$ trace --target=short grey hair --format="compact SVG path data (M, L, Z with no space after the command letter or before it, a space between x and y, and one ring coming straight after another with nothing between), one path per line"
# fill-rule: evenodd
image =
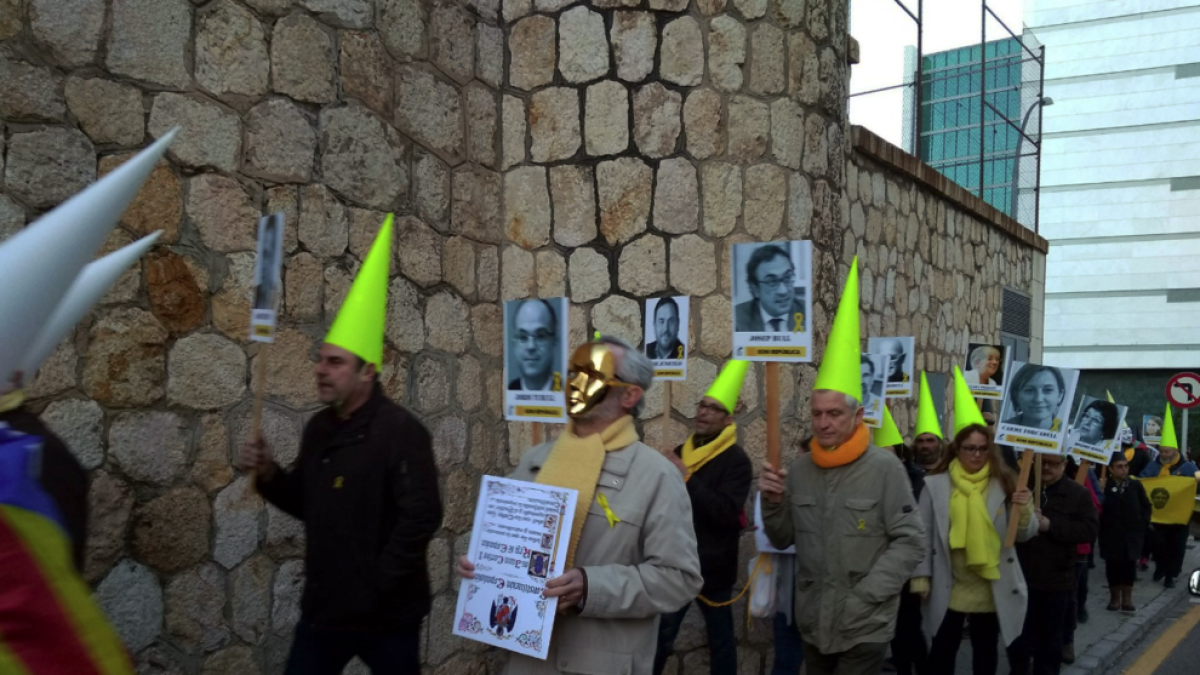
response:
M621 347L624 352L621 358L617 360L616 375L622 381L640 387L644 393L648 391L653 382L654 369L652 361L644 354L628 342L618 337L604 335L599 338L600 343ZM645 403L645 394L631 412L636 417L640 415Z
M834 390L814 390L814 393L821 392L835 392L843 395L847 406L852 413L856 411L863 406L860 401L851 395Z

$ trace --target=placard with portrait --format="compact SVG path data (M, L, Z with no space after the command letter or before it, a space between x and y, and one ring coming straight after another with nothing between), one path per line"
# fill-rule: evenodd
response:
M689 331L689 296L662 297L646 299L646 307L644 339L645 353L654 364L654 378L669 381L676 380L686 380Z
M567 363L568 307L566 297L547 299L528 299L508 301L504 305L504 351L505 419L512 421L537 422L566 422L565 367Z
M1114 453L1120 449L1119 433L1129 408L1098 398L1084 395L1080 402L1069 437L1069 453L1078 459L1106 465Z
M1079 375L1078 370L1015 361L1011 364L1010 377L1005 385L1004 402L996 432L996 442L1051 454L1063 454L1066 449L1067 422Z
M860 358L862 383L862 398L861 402L864 413L864 423L870 427L878 427L882 425L883 413L885 402L886 380L892 358L886 354L879 354L863 353Z
M1011 358L1011 352L1005 346L983 343L969 343L965 362L962 368L964 377L971 392L976 398L989 399L998 401L1002 399L1004 389L1003 385L1005 373L1010 369L1011 365L1005 358Z
M907 337L872 337L868 339L868 351L873 354L885 355L890 359L885 380L885 398L902 398L913 397L913 366L915 358L915 337Z
M808 362L812 361L812 283L811 268L812 250L810 241L774 242L737 244L732 247L733 339L734 358L755 361Z

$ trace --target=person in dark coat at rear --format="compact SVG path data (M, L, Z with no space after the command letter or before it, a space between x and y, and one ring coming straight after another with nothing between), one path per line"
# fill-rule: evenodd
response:
M1137 564L1142 552L1145 538L1151 522L1152 506L1141 483L1131 478L1131 467L1124 454L1118 452L1112 459L1104 488L1104 506L1100 516L1099 548L1106 565L1106 573L1110 591L1109 611L1135 612L1132 596Z
M744 509L753 477L752 463L737 441L737 429L733 416L748 362L732 361L726 367L700 402L694 420L694 432L685 443L666 455L684 477L693 508L693 521L704 584L697 602L707 626L711 675L735 675L737 671L737 654L732 607L711 605L730 601L738 574L739 537L746 525ZM661 674L691 603L674 613L661 615L653 675Z

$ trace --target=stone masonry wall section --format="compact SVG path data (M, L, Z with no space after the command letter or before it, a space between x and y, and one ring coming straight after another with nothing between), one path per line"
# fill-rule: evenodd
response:
M85 575L145 674L281 673L296 619L303 580L303 527L261 500L230 462L249 430L256 359L267 358L265 434L285 466L295 461L302 426L316 409L310 362L386 212L398 214L383 381L387 394L413 410L433 433L446 518L428 553L435 604L421 640L429 673L496 673L504 655L449 635L456 590L451 561L466 548L480 476L509 472L531 440L531 425L503 423L500 302L523 297L569 296L572 343L598 330L641 344L644 298L677 293L692 295L690 381L672 385L672 412L664 419L662 385L652 387L641 427L649 444L664 448L683 441L697 402L731 351L730 248L735 242L810 238L814 243L814 320L817 361L853 254L861 257L863 335L917 334L917 366L946 371L972 338L998 338L1000 285L1034 289L1039 249L923 181L886 151L851 143L845 108L848 76L847 0L0 0L0 239L19 229L177 124L185 128L102 252L162 227L161 243L119 282L33 379L31 405L65 439L90 473L90 534ZM287 212L284 294L279 340L267 350L246 341L257 215L278 210ZM815 367L784 366L782 384L785 462L807 434L807 405ZM742 441L758 466L766 453L762 366L751 369L743 392ZM741 674L765 673L771 658L770 624L745 621L745 603L735 606ZM695 611L684 624L668 673L694 673L708 668L703 625ZM907 429L913 406L903 403L896 420ZM743 539L743 569L754 548L749 532Z

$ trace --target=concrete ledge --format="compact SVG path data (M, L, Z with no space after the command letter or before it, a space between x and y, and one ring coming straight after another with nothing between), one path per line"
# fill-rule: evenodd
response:
M1079 655L1075 664L1062 669L1062 675L1097 675L1106 673L1116 665L1120 658L1133 649L1150 629L1179 605L1187 602L1189 597L1185 589L1178 588L1171 591L1163 592L1155 599L1142 608L1117 631L1095 644L1085 652Z
M851 129L852 148L870 158L918 181L1009 236L1044 253L1048 251L1048 241L970 192L963 188L920 160L888 142L862 126L854 125Z

